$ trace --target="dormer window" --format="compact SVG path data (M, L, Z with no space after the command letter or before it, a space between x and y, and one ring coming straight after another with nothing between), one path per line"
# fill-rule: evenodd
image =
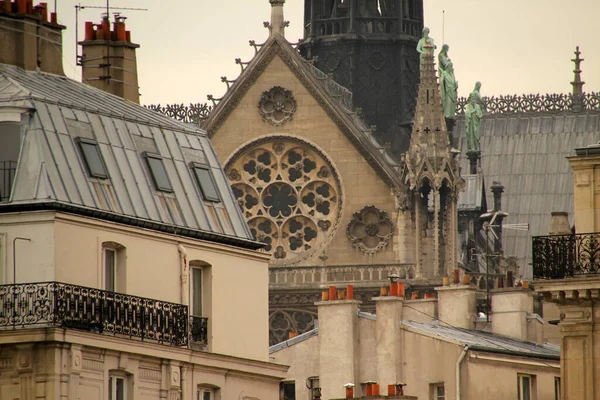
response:
M96 178L104 179L108 179L109 175L100 150L98 143L92 140L83 138L77 138L89 175Z
M146 153L145 155L152 177L154 183L157 190L172 193L173 191L172 186L170 181L161 156L149 153Z
M211 172L208 166L205 166L200 164L192 163L191 167L193 171L200 189L203 199L207 201L216 202L220 202L221 199Z

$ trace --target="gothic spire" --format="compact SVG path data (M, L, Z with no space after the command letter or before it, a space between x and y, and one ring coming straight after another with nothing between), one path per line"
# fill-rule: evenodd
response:
M574 79L571 83L573 87L572 98L572 110L578 112L583 110L583 86L585 82L581 80L581 72L582 72L580 67L581 63L585 59L580 58L581 53L579 50L579 46L577 46L575 52L576 58L571 60L575 63L574 75Z
M270 36L279 35L285 37L285 27L287 26L287 22L284 19L283 6L286 0L269 0L271 7L271 20L268 25L270 33Z
M413 123L410 147L407 156L407 167L410 172L407 178L411 188L420 187L423 183L423 179L427 178L433 187L440 187L442 179L447 178L450 184L454 184L453 174L447 170L447 165L452 162L453 156L449 143L449 138L446 125L434 61L434 49L433 40L428 39L422 47L420 77L415 115Z

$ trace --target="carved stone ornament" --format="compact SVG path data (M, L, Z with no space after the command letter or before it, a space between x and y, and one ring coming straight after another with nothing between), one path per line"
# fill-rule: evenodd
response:
M374 254L387 245L393 233L393 224L388 217L386 212L380 210L374 206L365 206L362 210L354 213L352 218L347 227L347 234L351 241L353 246L359 249L366 254Z
M263 92L258 107L260 113L264 120L275 126L279 126L291 120L296 109L296 102L292 94L292 92L276 85L268 91Z
M332 238L341 215L341 186L339 178L332 164L327 157L311 144L297 138L282 136L270 136L250 143L234 154L225 167L234 194L256 240L265 244L265 250L272 253L271 264L282 265L290 265L307 258L316 252L320 254L325 244Z

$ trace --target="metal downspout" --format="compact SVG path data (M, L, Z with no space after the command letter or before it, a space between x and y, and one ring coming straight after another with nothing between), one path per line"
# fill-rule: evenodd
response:
M456 400L461 400L461 388L460 371L462 362L464 359L469 349L469 345L466 345L463 350L456 364Z

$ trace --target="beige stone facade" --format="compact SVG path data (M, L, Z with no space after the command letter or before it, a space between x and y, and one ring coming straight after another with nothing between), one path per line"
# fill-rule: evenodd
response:
M376 382L383 392L389 385L404 382L404 394L424 399L438 399L523 398L527 394L533 399L557 399L555 390L560 390L559 347L529 340L531 335L542 330L534 327L529 331L506 332L506 318L524 317L521 325L526 331L533 300L532 291L521 288L495 292L494 298L503 297L505 301L495 301L489 331L478 331L473 329L476 317L470 287L461 284L437 288L440 299L407 300L396 296L376 297L376 315L360 312L360 302L353 300L322 301L318 303L319 323L316 330L271 347L273 361L291 364L286 378L287 382L295 381L296 399L308 398L310 390L304 383L317 376L323 398L341 398L344 394L344 383L354 383L356 397L365 395L367 382ZM458 326L447 321L462 322L468 326Z

